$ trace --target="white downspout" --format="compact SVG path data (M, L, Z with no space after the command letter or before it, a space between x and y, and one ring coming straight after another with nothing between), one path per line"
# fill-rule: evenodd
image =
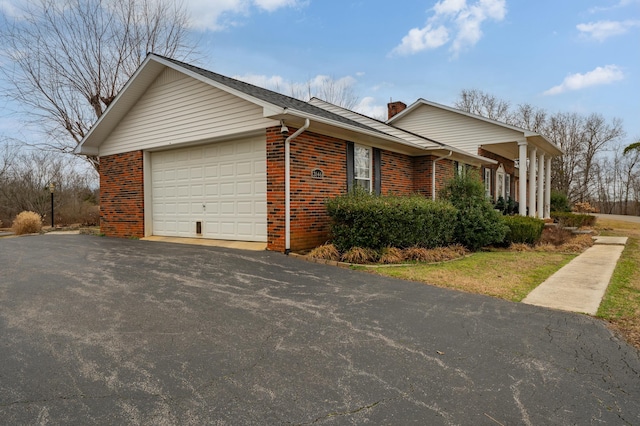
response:
M304 125L293 134L286 138L285 143L285 252L287 255L290 251L290 232L291 228L290 223L290 206L291 202L290 197L290 142L297 137L307 129L310 127L310 120L307 118Z
M446 155L445 155L433 160L432 167L432 200L436 200L436 163L441 160L448 157L452 156L452 151L448 151L450 152Z

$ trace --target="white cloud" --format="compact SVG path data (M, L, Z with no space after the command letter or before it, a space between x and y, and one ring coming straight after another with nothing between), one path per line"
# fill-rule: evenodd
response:
M589 9L589 13L598 13L600 12L613 10L625 7L632 4L636 3L640 3L640 0L620 0L619 2L611 6L605 7L594 7Z
M271 12L284 7L291 7L297 5L297 0L253 0L254 4L258 7L267 11Z
M301 4L300 0L217 0L213 1L209 0L185 0L185 5L191 16L191 23L193 28L197 30L205 30L218 31L235 24L232 18L235 15L245 15L251 12L252 9L265 10L263 11L273 12L279 9L289 7L294 7Z
M603 41L610 37L623 34L629 31L631 28L640 26L640 20L612 21L604 20L606 21L601 21L578 24L576 27L582 34L588 37L599 41Z
M487 20L500 21L504 19L507 11L506 6L506 0L478 0L474 3L468 4L466 0L441 0L434 5L432 15L423 28L413 28L403 38L400 44L393 49L392 53L403 55L415 54L421 51L438 48L448 43L454 37L450 49L454 57L466 48L474 46L483 36L481 26Z
M603 67L598 67L593 70L583 74L578 73L567 76L560 85L555 86L543 93L545 95L555 95L570 91L578 90L592 86L608 84L624 79L624 73L617 65L608 65Z
M387 110L387 105L379 105L375 104L375 99L372 97L365 97L354 107L354 111L367 116L377 119L382 120L386 120Z
M415 28L411 29L407 35L403 37L401 44L394 49L394 52L403 55L411 54L426 50L438 48L447 43L449 39L449 35L448 31L443 25L436 28L432 28L431 25L428 25L421 29Z

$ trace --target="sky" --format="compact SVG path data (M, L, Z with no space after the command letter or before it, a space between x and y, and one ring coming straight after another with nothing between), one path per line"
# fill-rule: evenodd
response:
M391 100L410 104L420 98L452 106L463 89L479 89L516 105L526 103L554 112L600 113L608 119L621 118L627 134L622 144L640 140L640 0L407 0L394 2L377 0L184 0L191 15L191 36L197 44L197 65L222 74L286 92L288 87L328 76L351 86L359 98L356 110L379 118L386 116L386 104ZM8 14L16 0L0 0L0 11ZM0 116L0 131L7 129L9 120Z
M201 66L216 72L272 87L304 82L323 76L349 80L359 97L358 111L384 117L388 100L412 103L420 98L452 106L463 89L479 89L515 104L527 103L555 112L602 113L607 119L622 118L629 143L640 138L640 0L440 0L406 0L399 2L372 0L351 1L307 0L228 0L214 2L219 5L212 9L209 0L188 0L187 5L197 19L192 20L202 56Z

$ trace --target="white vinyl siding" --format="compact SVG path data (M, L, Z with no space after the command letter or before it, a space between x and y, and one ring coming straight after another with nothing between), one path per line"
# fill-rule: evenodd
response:
M100 155L108 155L142 149L149 149L216 139L230 135L254 131L275 125L277 122L263 117L263 111L261 107L171 69L167 69L160 75L107 138L100 148Z
M151 187L153 235L184 237L196 237L196 222L202 222L201 236L205 238L233 240L267 242L266 173L266 149L264 136L254 138L215 143L194 147L151 153Z
M406 130L437 141L466 151L472 154L478 154L478 149L481 145L515 141L522 137L522 133L453 112L427 105L421 105L416 109L394 121L393 125Z

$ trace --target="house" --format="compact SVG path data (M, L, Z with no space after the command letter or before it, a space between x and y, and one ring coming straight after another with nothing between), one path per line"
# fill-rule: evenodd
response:
M327 241L329 220L324 208L324 199L344 193L355 184L377 193L409 194L418 192L430 197L461 167L497 170L510 164L443 141L410 124L425 116L420 107L410 106L385 123L316 99L305 102L159 55L150 54L75 150L80 154L100 156L101 232L108 236L143 237L152 235L264 242L267 249L284 252L311 248Z
M490 199L497 200L501 195L506 201L509 197L519 201L519 214L535 217L550 218L551 166L551 159L562 154L562 150L540 134L432 102L420 99L408 107L403 102L396 102L390 109L388 124L421 135L430 137L465 151L496 160L498 164L484 165L482 172L486 194Z

